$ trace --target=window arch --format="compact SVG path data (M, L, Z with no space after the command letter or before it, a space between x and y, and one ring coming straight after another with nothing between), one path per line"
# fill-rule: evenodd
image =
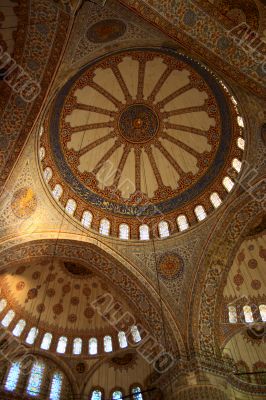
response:
M119 238L121 239L128 240L129 238L130 230L128 225L123 223L119 225Z
M104 351L107 352L111 352L112 350L112 340L111 336L108 335L104 337Z
M102 219L100 222L99 233L103 235L108 236L110 231L110 221L106 219Z
M222 201L218 193L217 192L213 192L210 196L210 200L214 208L218 208L222 203Z
M62 336L61 338L60 336L58 343L56 351L61 354L64 354L66 350L67 344L67 337Z
M40 147L39 152L39 157L41 161L45 158L45 148L44 147Z
M207 216L206 212L203 206L201 205L197 205L194 210L197 220L200 221L204 220Z
M259 306L260 315L263 322L266 322L266 305L263 304Z
M223 179L222 183L225 188L228 191L226 192L230 192L233 188L234 186L234 182L227 176Z
M138 386L134 387L133 386L132 391L133 399L136 400L143 400L143 397L141 392L141 388Z
M186 215L179 215L177 218L177 223L179 231L183 231L189 228L188 220L187 219Z
M41 346L41 349L45 350L49 350L51 344L52 338L52 334L50 333L45 333L43 337L42 342L40 348Z
M237 323L237 314L236 307L234 306L229 306L228 308L228 312L229 322L232 323Z
M2 312L5 308L7 306L7 302L6 299L1 299L0 304L0 312Z
M20 336L25 328L26 324L26 321L22 319L20 320L19 320L12 332L14 336L19 337L20 337Z
M243 152L245 148L245 141L242 137L238 137L237 141L237 145Z
M84 228L90 228L91 226L93 216L91 212L89 211L84 211L82 217L81 223Z
M144 224L139 227L139 232L140 240L148 240L150 239L149 226L145 224Z
M235 170L239 173L241 169L242 165L242 162L240 161L236 158L235 157L232 161L232 165Z
M82 339L80 338L75 338L73 344L73 354L77 355L81 354L82 350Z
M5 385L5 389L9 391L14 391L16 388L19 380L21 369L21 364L19 361L15 361L17 362L12 363L9 370L6 380Z
M250 306L247 305L243 307L244 316L245 322L250 323L254 322L252 311Z
M134 342L136 343L142 340L141 339L140 333L137 326L136 327L135 325L131 327L131 332Z
M57 371L55 372L54 373L51 382L50 394L49 395L49 400L60 400L60 398L62 387L63 377L61 373Z
M112 400L120 400L123 396L122 392L119 390L115 390L112 394Z
M50 167L46 167L43 173L44 179L47 183L49 182L52 177L53 173L52 174L52 169Z
M62 195L63 191L63 189L61 185L60 184L56 184L52 192L53 197L57 200L59 200Z
M95 338L90 338L89 341L89 354L93 355L97 354L98 348L97 350L98 346L97 339Z
M127 339L125 332L121 331L118 333L118 337L119 343L120 348L124 348L128 346Z
M28 383L27 388L26 390L29 395L33 396L37 396L40 394L42 381L43 379L43 375L45 367L43 363L37 362L35 362L32 367Z
M65 209L67 213L67 214L72 215L73 215L75 211L77 206L76 201L72 199L68 199Z
M15 316L15 312L13 310L9 310L5 316L2 320L2 322L1 322L3 326L7 328L8 327Z
M102 391L97 389L95 390L93 390L91 396L91 400L102 400Z
M158 225L159 234L160 238L165 238L169 236L170 234L169 230L169 226L168 222L164 221L160 221Z
M29 332L26 339L26 343L32 345L33 345L38 335L39 331L36 327L32 327Z

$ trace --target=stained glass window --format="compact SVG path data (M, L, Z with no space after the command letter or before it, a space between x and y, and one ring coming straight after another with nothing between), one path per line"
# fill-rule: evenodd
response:
M77 355L80 354L81 354L82 348L82 339L80 338L75 338L73 344L73 354Z
M164 238L169 236L170 235L169 228L169 224L165 221L160 221L158 225L159 233L160 238Z
M81 223L83 227L88 228L91 226L92 221L92 217L93 217L91 212L87 211L84 211L82 218Z
M244 151L245 147L245 140L241 137L240 136L237 140L237 144L240 149Z
M44 180L47 182L49 182L52 177L52 171L50 167L46 167L43 174L44 176Z
M26 339L26 343L32 345L33 345L38 335L38 331L39 332L37 328L36 327L32 327L29 332Z
M126 345L128 345L126 336L125 332L122 331L118 333L118 337L120 348L124 348L128 346Z
M148 225L144 224L140 226L139 229L140 240L149 240L150 236L149 233L149 229Z
M185 215L181 215L177 217L177 221L178 227L180 231L183 231L189 228L189 223L188 225L187 217Z
M3 319L2 322L1 322L4 327L8 327L15 316L15 312L13 310L9 310Z
M254 322L252 311L250 306L247 305L243 307L244 316L245 320L245 322L250 323Z
M89 354L93 355L97 354L97 340L96 338L92 338L90 339L89 340Z
M103 235L108 236L110 231L110 224L109 220L105 219L102 219L100 222L100 224L99 233Z
M73 215L76 209L76 205L77 207L76 203L73 199L69 199L67 202L65 209L66 211L69 215Z
M263 322L266 322L266 305L260 305L259 307L261 318Z
M2 312L5 308L7 304L7 301L5 299L1 299L0 304L0 312Z
M207 216L207 215L203 206L202 205L198 205L197 207L196 205L194 212L195 210L195 214L198 220L199 221L200 221L204 220Z
M101 400L102 398L102 392L99 390L94 390L92 393L91 400Z
M234 169L238 172L240 172L242 166L242 162L240 161L236 158L235 157L232 161L232 165Z
M59 200L63 192L63 189L61 185L60 184L56 184L52 192L53 196L56 200Z
M229 177L225 177L223 180L223 185L228 192L229 192L233 189L234 183Z
M111 336L105 336L104 339L104 351L107 352L111 352L112 350L112 340Z
M217 208L222 204L222 201L218 193L216 192L215 192L211 194L210 199L211 202L214 207Z
M45 350L49 350L51 344L52 338L52 334L50 333L45 333L45 336L44 334L43 339L40 347Z
M52 380L51 387L50 391L49 400L60 400L61 391L62 387L62 383L63 379L62 374L58 372L55 372L53 375Z
M61 354L65 353L67 344L67 338L62 336L61 338L60 336L58 343L56 351Z
M140 387L136 387L132 389L133 399L136 400L143 400L143 396L142 396Z
M37 396L40 394L42 381L43 377L44 368L45 368L43 364L38 362L35 362L33 365L28 383L27 388L27 393L32 396Z
M122 392L120 391L114 391L112 395L112 400L120 400L122 397Z
M14 391L16 388L19 380L21 364L20 362L16 362L12 364L9 370L7 378L5 384L5 389L9 391Z
M119 238L121 239L128 240L129 238L129 226L126 224L120 224L119 229Z
M140 333L137 326L132 326L131 328L131 332L134 342L136 343L142 340L141 339Z
M229 322L232 323L237 323L237 316L236 307L234 306L229 306L228 309Z
M12 332L14 336L19 337L22 333L26 325L26 324L25 320L21 319L22 320L19 320Z

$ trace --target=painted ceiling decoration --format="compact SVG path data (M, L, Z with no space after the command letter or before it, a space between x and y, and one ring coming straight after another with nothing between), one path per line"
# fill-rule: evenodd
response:
M19 0L5 0L1 1L0 8L0 45L3 50L8 52L9 54L13 54L16 38L18 26L18 18L20 11L18 6L19 4Z
M157 220L168 213L174 224L177 215L183 212L192 214L197 203L204 204L207 211L212 209L209 197L214 190L224 199L226 193L222 181L234 158L241 160L243 152L237 145L237 139L242 133L242 128L238 125L236 108L225 90L209 71L187 57L170 50L141 49L124 51L104 57L85 67L70 79L60 91L46 119L44 133L39 141L43 153L42 168L52 168L53 176L49 183L52 189L58 182L78 206L78 214L86 210L103 217L107 215L113 220L117 217L119 222L124 216L131 225L139 223L134 217ZM64 206L67 199L63 195L60 200Z

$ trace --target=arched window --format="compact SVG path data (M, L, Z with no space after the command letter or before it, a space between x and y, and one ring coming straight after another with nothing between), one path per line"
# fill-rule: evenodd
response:
M9 370L5 384L5 389L9 391L13 391L16 389L19 379L20 375L21 363L19 362L13 362Z
M241 169L242 165L242 162L240 161L236 158L235 157L232 161L232 165L235 170L239 173Z
M46 167L43 173L44 177L44 180L48 183L52 177L52 171L50 167Z
M179 215L177 218L177 223L179 230L179 231L183 231L189 228L189 226L187 218L185 215Z
M9 310L3 319L2 322L1 322L4 327L8 327L15 316L15 312L13 310Z
M143 397L141 393L141 388L139 387L135 387L133 388L132 389L133 399L136 400L143 400Z
M90 338L89 341L89 354L93 355L97 354L97 339L95 338Z
M102 392L99 390L93 390L91 397L91 400L101 400L102 398Z
M121 391L117 390L113 392L112 396L112 400L120 400L122 397L123 396Z
M45 333L43 337L42 342L40 348L41 346L41 349L45 350L49 350L51 344L52 338L52 334L50 333Z
M149 240L150 236L149 231L149 226L145 224L144 224L140 226L139 229L140 240Z
M82 339L80 338L75 338L73 344L73 354L77 355L81 354L82 348Z
M44 127L42 125L40 128L39 134L40 138L42 136L44 131Z
M244 121L242 117L241 116L237 116L237 121L239 126L243 128L244 128Z
M197 205L194 210L197 220L200 221L204 220L207 216L206 212L203 206L201 205Z
M14 336L19 337L22 333L26 325L26 324L25 320L21 319L22 320L19 320L12 332Z
M137 326L132 326L131 328L131 332L134 342L136 343L142 340L141 339L140 333Z
M62 195L63 191L63 189L61 185L60 184L56 184L52 192L53 197L57 200L59 200Z
M2 312L5 308L7 306L7 302L6 299L1 299L0 304L0 312Z
M60 398L62 386L63 377L61 373L60 372L56 372L53 374L50 392L49 396L49 400L60 400Z
M41 161L44 159L45 155L45 148L44 147L40 147L39 152L39 157Z
M32 367L28 383L27 388L26 390L29 395L34 396L38 396L40 393L44 370L44 364L37 362L35 362Z
M159 234L160 238L165 238L169 236L170 234L169 230L169 226L168 222L164 221L160 221L158 225Z
M67 202L65 209L67 213L67 214L72 215L73 215L76 209L77 205L75 201L76 200L71 199L70 198Z
M238 147L242 150L244 151L245 147L245 141L242 137L238 137L237 142Z
M129 238L129 226L126 224L120 224L119 227L119 238L121 239L128 240Z
M37 328L36 327L32 327L29 332L26 339L26 343L32 345L33 345L37 337L39 332Z
M247 305L243 307L244 316L245 320L245 322L250 323L254 322L252 311L250 306Z
M63 336L61 338L60 336L58 343L56 351L61 354L65 353L67 344L67 338Z
M122 331L118 333L118 337L119 343L120 348L124 348L128 346L126 345L128 345L126 336L125 332Z
M110 231L110 224L109 220L106 219L102 219L100 222L99 233L103 235L108 236Z
M107 352L111 352L112 350L112 340L111 336L105 336L104 339L104 351Z
M237 316L236 307L234 306L229 306L228 308L228 312L229 322L232 323L237 323Z
M226 177L225 177L222 182L223 184L223 185L227 191L228 192L229 192L233 189L234 185L234 182L230 179L232 178Z
M266 322L266 305L260 305L259 308L260 313L262 321L265 322Z
M92 217L93 219L92 213L88 211L84 211L83 214L81 222L82 226L86 228L90 228L92 221Z
M215 192L210 195L210 200L214 208L218 208L222 203L222 201L218 193L216 192Z

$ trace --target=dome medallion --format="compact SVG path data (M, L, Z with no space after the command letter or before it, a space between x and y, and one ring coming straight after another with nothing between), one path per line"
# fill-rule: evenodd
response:
M46 155L42 163L44 168L52 168L53 176L49 183L52 189L58 182L78 205L80 216L85 209L100 216L109 218L116 227L124 221L136 231L141 222L149 224L151 219L156 223L164 216L170 222L176 220L177 215L185 213L192 223L196 204L202 204L207 211L211 208L210 195L214 190L222 199L226 193L222 185L225 169L230 167L233 157L241 158L242 154L236 143L241 130L236 122L237 115L228 94L216 79L206 69L187 57L170 50L154 49L135 49L108 55L86 66L68 81L60 91L54 103L53 108L46 118L44 133L40 139Z

